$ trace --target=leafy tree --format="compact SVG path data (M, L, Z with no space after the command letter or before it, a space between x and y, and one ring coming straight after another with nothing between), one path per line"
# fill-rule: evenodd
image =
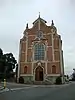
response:
M18 71L18 64L16 64L16 81L17 83Z
M12 53L6 53L8 54L4 54L5 62L6 68L6 72L9 72L7 73L12 72L14 71L12 70L16 67L17 61L15 59L15 58Z
M75 69L73 69L73 72L71 76L72 76L72 81L75 81Z
M0 47L0 78L1 80L4 76L5 64L3 53L3 51Z
M5 63L3 53L3 51L0 47L0 73L3 73L5 68Z
M3 51L0 47L0 58L1 56L2 54L3 56Z
M13 69L16 67L17 63L17 62L15 58L12 53L9 53L3 54L3 50L1 48L0 51L0 79L1 77L5 77L8 76L6 77L11 76L12 72L13 74Z
M75 81L75 73L73 73L72 76L72 81Z

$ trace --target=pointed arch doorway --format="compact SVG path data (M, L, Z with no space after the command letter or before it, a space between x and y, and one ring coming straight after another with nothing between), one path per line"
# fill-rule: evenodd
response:
M35 70L35 81L43 81L44 76L43 72L43 68L40 66L38 66Z

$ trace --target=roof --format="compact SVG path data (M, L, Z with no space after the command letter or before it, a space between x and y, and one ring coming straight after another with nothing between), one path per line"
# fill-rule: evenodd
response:
M48 22L43 19L39 17L41 16L39 16L33 23L34 25L37 21L38 23L38 20L43 21L41 22L46 23Z

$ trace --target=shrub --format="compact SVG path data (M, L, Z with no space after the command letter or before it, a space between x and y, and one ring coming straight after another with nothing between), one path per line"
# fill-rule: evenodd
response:
M62 84L61 76L60 76L56 78L56 80L55 84Z
M75 73L73 73L72 76L72 81L75 81Z
M19 78L19 83L24 83L24 78L22 77Z

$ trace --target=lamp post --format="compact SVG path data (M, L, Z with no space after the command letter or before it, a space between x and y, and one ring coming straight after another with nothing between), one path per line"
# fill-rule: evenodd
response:
M4 78L4 90L6 87L6 76L7 66L5 66Z

